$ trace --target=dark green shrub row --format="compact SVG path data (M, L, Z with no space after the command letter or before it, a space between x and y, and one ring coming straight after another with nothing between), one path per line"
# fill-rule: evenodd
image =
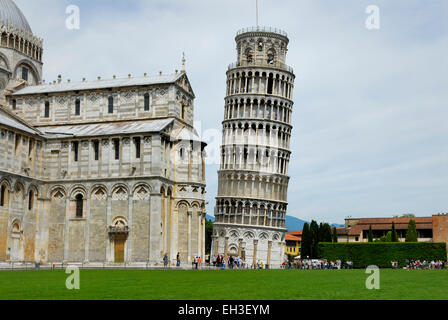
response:
M353 261L354 268L363 268L371 265L375 265L379 267L391 267L391 261L397 261L400 267L406 266L406 259L413 260L447 260L447 254L446 243L421 242L417 243L387 243L375 242L373 243L319 243L319 256L321 259L334 260L340 259L344 261Z

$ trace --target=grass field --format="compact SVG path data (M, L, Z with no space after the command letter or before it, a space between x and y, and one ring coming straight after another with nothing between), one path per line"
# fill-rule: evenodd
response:
M368 275L362 270L312 270L308 271L286 270L212 271L172 271L80 270L80 290L67 290L65 286L67 275L62 271L11 271L0 272L0 300L18 299L23 300L39 299L44 300L100 299L165 300L193 300L197 299L214 300L261 300L294 299L441 299L448 300L448 270L431 271L411 270L381 270L381 290L367 290L364 285Z

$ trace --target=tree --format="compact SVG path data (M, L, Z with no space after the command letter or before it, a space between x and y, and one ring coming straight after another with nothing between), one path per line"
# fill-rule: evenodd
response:
M326 222L323 226L322 237L322 242L332 242L333 239L332 236L331 226L327 223Z
M315 259L313 258L317 258L318 253L319 233L319 226L316 221L312 220L311 224L310 225L311 241L310 258Z
M372 227L370 224L368 235L368 242L373 242L373 234Z
M418 237L416 228L416 224L414 220L412 218L409 222L408 227L406 234L406 242L416 242L418 241Z
M415 215L411 213L406 213L408 214L403 214L402 217L409 218L415 218Z
M392 231L389 231L386 235L384 239L384 242L392 242Z
M332 239L333 241L331 242L337 243L338 241L337 231L336 227L333 227L333 231L332 235L333 239Z
M393 221L392 223L392 227L391 242L399 242L398 234L397 233L395 229L395 225Z
M305 223L302 232L302 236L301 253L301 257L302 259L306 259L311 253L310 254L311 240L311 236L308 223Z
M324 229L322 221L319 225L318 232L318 242L324 242Z
M210 254L211 252L212 237L213 231L213 223L211 220L207 220L206 218L205 233L205 249L207 254Z

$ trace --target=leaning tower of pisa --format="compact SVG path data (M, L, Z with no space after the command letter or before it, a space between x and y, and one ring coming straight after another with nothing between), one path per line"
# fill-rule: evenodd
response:
M281 30L264 27L255 27L241 30L236 35L237 53L237 61L229 66L227 73L227 87L223 126L223 140L221 154L221 164L218 172L219 184L215 210L215 219L212 248L212 255L239 256L250 266L259 262L272 268L281 266L283 254L286 210L287 212L288 167L290 158L291 116L293 104L292 97L295 76L292 69L285 64L287 48L289 41L287 34Z

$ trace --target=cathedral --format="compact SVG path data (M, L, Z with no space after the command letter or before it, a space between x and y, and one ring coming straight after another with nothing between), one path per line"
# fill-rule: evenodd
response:
M12 0L0 0L0 188L0 263L19 263L32 262L46 264L81 263L95 267L122 264L133 266L156 266L161 264L166 253L173 265L179 252L183 264L192 260L192 256L205 256L205 146L193 126L195 96L184 68L172 74L145 75L133 77L71 81L60 78L53 82L44 83L42 79L43 59L43 40L34 35L25 17Z

